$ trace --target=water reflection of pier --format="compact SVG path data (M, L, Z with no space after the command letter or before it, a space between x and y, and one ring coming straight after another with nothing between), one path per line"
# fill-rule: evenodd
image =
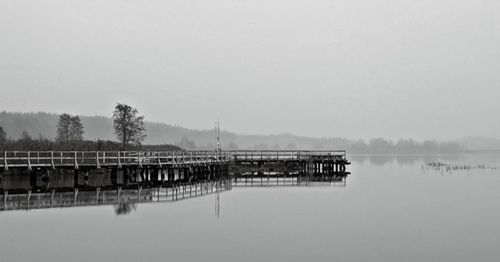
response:
M236 187L262 187L269 186L273 187L286 186L332 186L345 187L347 182L347 176L333 176L321 177L293 176L261 175L251 176L247 175L247 176L234 177L232 181L232 185Z
M116 213L118 214L140 203L161 202L166 202L177 201L186 199L230 190L233 187L229 179L223 179L215 181L200 182L187 184L180 184L170 187L156 187L144 188L141 186L135 189L119 187L115 189L87 188L76 188L72 191L57 191L53 189L49 191L33 192L29 190L24 193L9 194L8 191L4 191L0 199L2 203L0 211L15 210L22 210L71 207L94 206L114 205Z
M50 208L74 207L85 206L114 205L119 205L123 203L131 203L152 202L152 190L148 189L144 190L139 189L135 190L128 189L124 190L119 189L115 190L109 190L81 191L76 189L72 192L57 192L54 190L51 192L39 192L33 193L29 190L24 194L9 194L6 191L2 196L2 203L1 210L22 210Z

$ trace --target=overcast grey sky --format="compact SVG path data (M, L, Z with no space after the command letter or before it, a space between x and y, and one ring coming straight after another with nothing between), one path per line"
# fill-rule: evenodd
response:
M290 133L311 136L342 136L351 138L386 137L391 138L444 139L473 135L500 136L500 1L494 0L317 0L105 0L0 0L0 77L1 99L0 110L65 112L88 115L110 115L115 102L121 101L137 107L147 120L163 122L199 129L212 128L214 120L221 119L223 129L247 134Z

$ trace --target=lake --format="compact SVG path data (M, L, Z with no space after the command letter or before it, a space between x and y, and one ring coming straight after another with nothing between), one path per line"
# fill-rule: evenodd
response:
M234 188L229 191L174 202L138 204L128 215L117 215L113 206L101 206L11 211L0 212L0 261L259 261L499 261L500 212L498 208L500 191L500 154L469 154L432 156L348 155L353 164L347 168L351 173L345 186L291 187L268 187ZM437 168L426 163L442 163L444 168Z

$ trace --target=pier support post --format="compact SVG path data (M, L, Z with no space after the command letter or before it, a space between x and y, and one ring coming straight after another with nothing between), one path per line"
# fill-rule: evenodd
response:
M46 170L43 170L42 181L43 182L43 186L45 189L49 189L50 175L49 177L50 171L48 169L44 169Z
M85 186L88 186L89 184L89 175L90 171L89 170L85 170L84 177L84 182Z
M141 168L143 169L139 169L138 172L140 178L140 182L143 183L146 181L145 173L145 169Z
M162 184L164 181L165 183L165 174L166 170L164 169L160 169L161 175L160 173L161 179Z
M128 186L129 184L130 179L131 181L131 172L130 168L127 167L123 169L123 182L124 186Z
M30 168L27 172L29 173L30 181L30 188L36 188L37 186L37 174L36 170L31 170Z

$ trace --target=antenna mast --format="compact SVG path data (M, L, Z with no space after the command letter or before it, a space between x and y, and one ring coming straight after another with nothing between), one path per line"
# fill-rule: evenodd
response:
M216 153L221 153L222 150L221 145L221 137L220 122L218 121L216 121L215 126L216 145Z

